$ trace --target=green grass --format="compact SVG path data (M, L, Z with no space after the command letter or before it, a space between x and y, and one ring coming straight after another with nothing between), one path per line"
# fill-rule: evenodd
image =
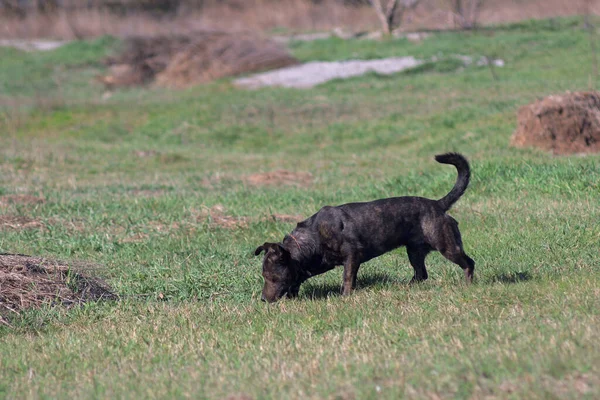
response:
M1 229L0 251L95 262L104 266L99 272L123 298L119 302L90 303L79 308L30 310L0 329L0 398L220 398L240 392L255 398L545 398L597 398L600 394L600 272L598 266L600 161L595 155L556 157L542 152L508 147L519 106L551 93L589 89L591 65L588 36L577 19L525 23L476 33L439 33L416 44L401 39L378 42L330 40L293 44L292 50L301 60L362 58L408 55L427 58L437 55L493 56L507 61L495 81L486 67L452 68L451 62L385 77L374 75L328 83L309 90L275 89L239 91L226 80L182 91L147 88L118 91L107 99L92 77L103 68L100 59L119 45L112 38L76 43L50 53L26 53L0 48L0 195L24 193L46 198L43 204L0 204L0 214L23 215L45 222L46 229ZM272 220L271 214L311 215L324 205L399 195L443 196L455 181L454 169L434 162L435 153L459 150L471 159L473 180L466 194L450 213L459 221L466 250L477 263L475 285L464 287L461 270L434 253L428 258L429 282L410 288L411 269L403 248L380 257L361 267L358 290L350 298L339 297L340 268L303 284L299 299L267 305L260 302L260 260L251 254L263 241L281 239L294 224ZM313 174L310 186L251 186L246 180L247 175L280 169ZM225 214L241 222L235 227L220 226L208 210L220 203Z

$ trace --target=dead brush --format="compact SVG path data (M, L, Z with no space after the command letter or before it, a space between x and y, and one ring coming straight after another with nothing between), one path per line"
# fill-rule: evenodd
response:
M232 33L212 33L207 36L201 36L185 49L177 53L164 71L158 75L156 81L158 85L180 87L195 83L203 83L224 77L259 71L279 68L297 64L297 60L293 57L281 46L267 39L245 34Z
M7 324L10 317L20 314L23 310L48 306L62 305L67 307L86 302L104 299L116 299L116 296L101 279L84 275L81 271L85 269L90 270L91 265L79 263L69 263L38 257L34 257L18 254L1 253L0 258L0 322Z
M134 37L127 40L122 54L107 60L113 74L99 78L107 87L141 85L153 82L161 86L172 87L182 87L207 82L224 77L288 66L299 63L285 49L271 40L250 34L203 31L187 36L178 35L151 37Z

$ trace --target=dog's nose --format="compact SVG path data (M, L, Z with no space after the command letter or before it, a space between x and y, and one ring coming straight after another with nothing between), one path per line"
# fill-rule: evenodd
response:
M266 297L265 299L264 295L261 296L261 301L264 302L266 302Z

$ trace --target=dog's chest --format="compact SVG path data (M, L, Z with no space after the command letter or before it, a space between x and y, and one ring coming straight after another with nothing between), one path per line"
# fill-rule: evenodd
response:
M321 261L321 266L328 268L332 268L338 265L343 264L344 260L343 256L340 252L333 249L328 249L326 246L323 250Z

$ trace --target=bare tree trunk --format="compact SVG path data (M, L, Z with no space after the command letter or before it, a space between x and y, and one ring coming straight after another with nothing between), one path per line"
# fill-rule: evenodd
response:
M395 27L400 23L405 12L408 9L416 7L420 0L387 0L385 7L384 6L384 0L369 0L377 15L382 27L383 32L387 35L391 34Z
M386 34L391 34L393 21L393 14L388 12L388 8L396 8L399 0L388 0L388 3L385 9L382 3L383 0L370 0L373 7L381 24L383 32ZM390 2L391 4L392 7L390 7Z
M453 14L455 25L463 29L472 29L476 27L480 10L485 0L450 0L450 7Z
M63 10L65 20L69 29L76 40L81 40L85 37L84 36L81 31L77 26L77 25L72 18L74 13L74 10L70 10L66 9L68 10Z
M58 4L56 0L37 0L36 3L36 8L39 13L46 14L50 14L56 12L58 7Z
M464 19L464 12L462 0L454 0L455 13L459 16L463 17Z
M7 15L21 17L25 17L25 10L20 3L16 0L0 0L0 5L3 11Z

